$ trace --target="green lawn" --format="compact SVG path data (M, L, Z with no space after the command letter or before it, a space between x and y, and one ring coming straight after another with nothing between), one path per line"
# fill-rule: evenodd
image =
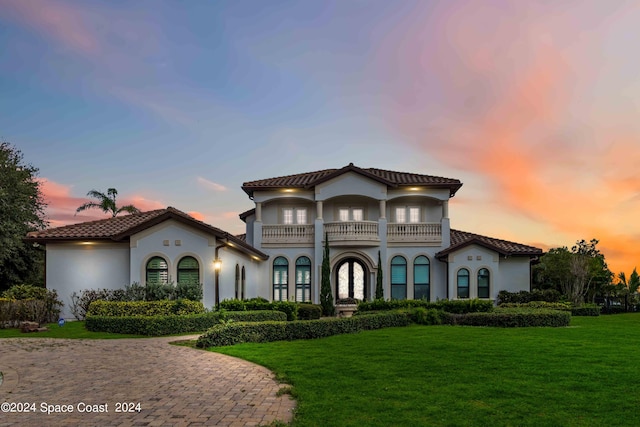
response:
M16 337L33 338L41 337L52 338L69 338L76 339L80 338L97 339L137 338L142 337L138 335L132 335L97 332L91 332L85 329L85 321L74 321L68 322L62 327L55 323L48 324L49 331L45 332L22 333L19 329L0 329L0 338L12 338Z
M387 329L307 341L246 344L214 350L250 360L274 370L279 377L292 385L292 392L298 400L298 411L294 421L295 426L583 426L640 425L640 313L590 318L574 317L569 328L528 328L510 329L442 326L417 326Z

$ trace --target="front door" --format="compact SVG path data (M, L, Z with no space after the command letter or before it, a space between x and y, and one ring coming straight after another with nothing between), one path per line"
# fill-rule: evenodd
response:
M337 299L348 298L355 298L359 300L364 300L366 296L366 268L360 261L354 258L350 258L341 262L337 268L337 279L336 281L337 287L336 291Z

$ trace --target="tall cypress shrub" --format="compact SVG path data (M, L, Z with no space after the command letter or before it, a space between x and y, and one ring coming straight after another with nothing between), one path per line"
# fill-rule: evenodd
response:
M322 308L323 316L331 316L335 315L335 309L330 282L330 266L329 251L328 234L325 232L325 244L322 264L321 277L321 284L320 301Z
M378 264L376 286L375 299L378 300L383 300L384 298L383 285L383 275L380 250L379 252L378 250Z

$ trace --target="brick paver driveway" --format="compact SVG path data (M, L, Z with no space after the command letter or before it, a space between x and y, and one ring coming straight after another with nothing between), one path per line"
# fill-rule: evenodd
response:
M266 425L275 420L290 422L295 402L286 394L279 397L275 395L282 386L275 381L272 373L265 368L224 355L168 344L172 341L194 337L100 340L40 339L28 338L0 339L0 370L5 376L0 388L0 402L3 406L0 412L0 426L181 426L200 425L233 426ZM8 403L11 409L30 412L14 413L6 412Z

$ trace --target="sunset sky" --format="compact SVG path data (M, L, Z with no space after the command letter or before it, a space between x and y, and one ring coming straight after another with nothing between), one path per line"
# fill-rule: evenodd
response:
M571 246L579 239L597 238L612 271L630 273L640 260L640 1L407 1L401 0L271 1L123 1L0 0L0 138L22 150L25 161L40 169L51 227L105 217L97 211L74 215L90 189L118 188L120 204L132 203L144 210L173 206L232 233L245 232L237 214L254 206L239 186L245 181L344 166L348 164L456 178L465 183L450 204L451 227L542 247Z

